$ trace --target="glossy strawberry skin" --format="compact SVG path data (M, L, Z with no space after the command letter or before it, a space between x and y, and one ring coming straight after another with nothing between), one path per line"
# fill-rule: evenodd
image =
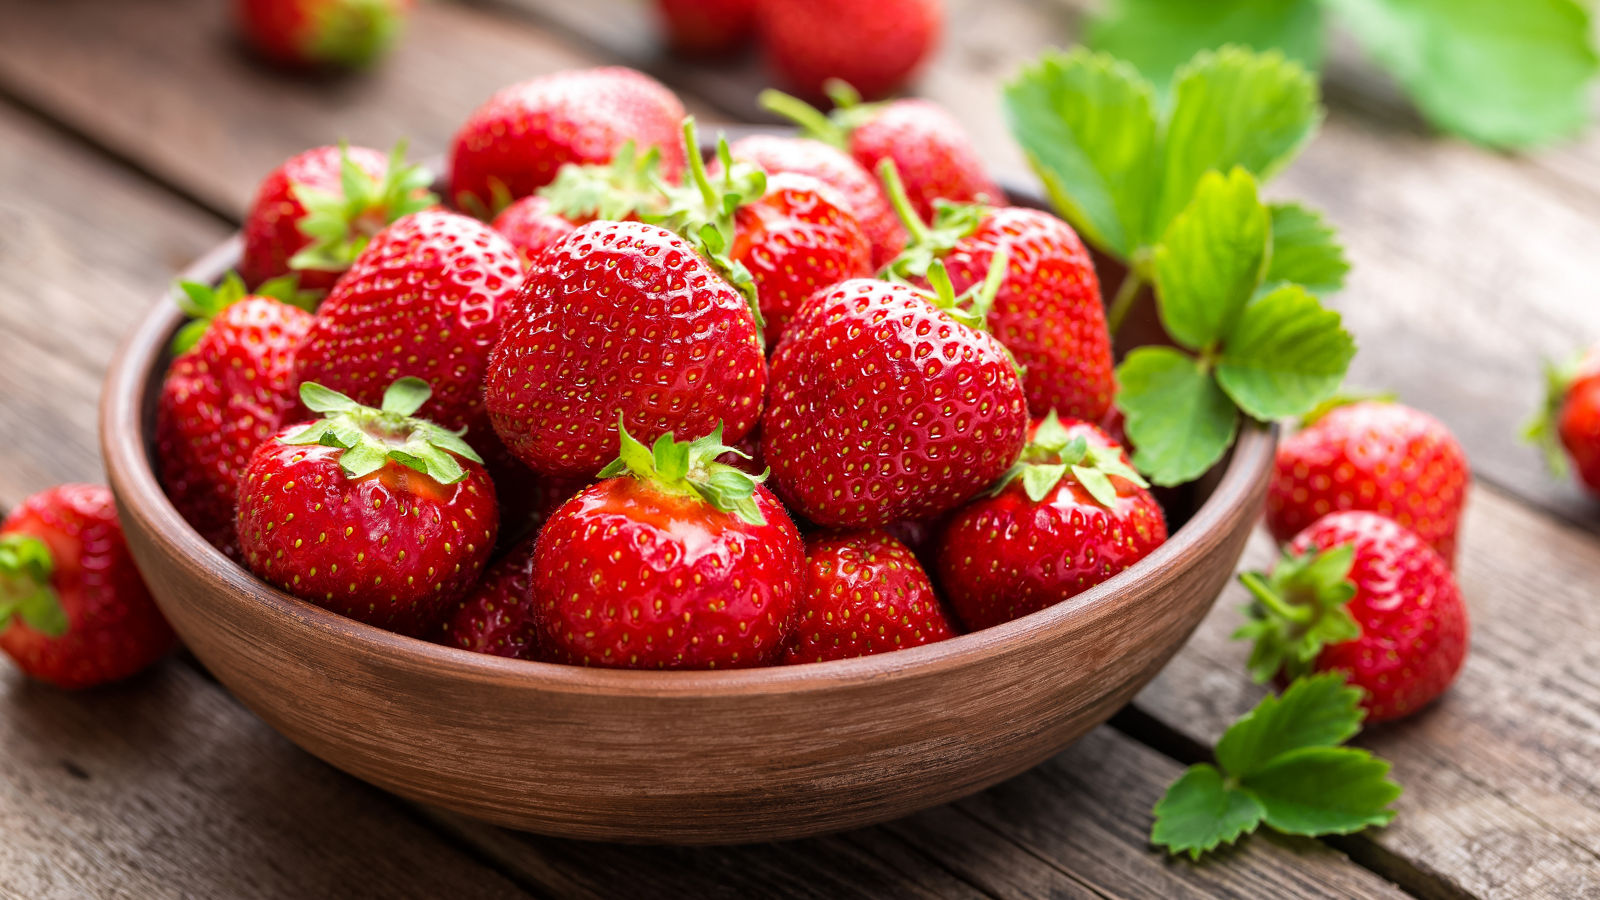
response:
M534 539L527 539L489 567L477 583L443 623L441 643L461 649L509 658L532 660L542 657L536 608L532 599L532 574Z
M882 530L820 535L807 541L805 587L794 635L785 647L784 664L796 664L849 658L899 650L947 639L956 634L922 566L906 546Z
M1568 386L1557 415L1558 435L1582 482L1592 494L1600 496L1600 347L1590 351L1581 363L1575 376Z
M786 172L810 176L830 186L839 193L847 211L853 215L872 247L872 266L877 269L896 256L906 244L907 236L877 179L844 151L817 140L769 135L754 135L734 142L730 147L731 158L763 168L769 175ZM721 168L714 164L710 168L714 174Z
M818 293L801 308L773 357L768 407L762 422L763 451L780 494L806 518L828 527L877 527L899 519L929 517L956 506L995 480L1020 453L1028 426L1026 404L1015 368L995 338L958 324L912 287L858 278Z
M494 548L498 514L494 486L482 466L463 460L469 476L454 485L445 485L392 461L370 476L348 479L339 465L340 448L317 445L290 445L278 440L300 430L291 425L257 448L241 484L238 526L241 550L250 569L268 583L341 615L411 636L433 633L446 611L475 583Z
M505 237L517 251L528 266L550 246L572 232L584 222L575 222L551 211L549 200L536 195L531 195L519 199L497 215L491 227Z
M53 562L51 584L69 621L67 633L55 638L35 630L17 616L0 634L0 646L28 676L67 689L83 689L126 678L148 667L172 649L177 640L150 595L130 555L109 489L96 485L67 484L36 494L17 506L0 526L0 535L26 535L39 539L49 548Z
M888 95L904 84L937 44L944 23L939 0L805 0L763 0L758 13L761 35L779 79L796 92L813 99L822 97L824 82L830 78L842 78L868 99Z
M1294 552L1353 544L1355 549L1351 578L1358 588L1347 608L1362 630L1358 639L1325 647L1312 666L1317 672L1341 670L1352 685L1363 688L1368 723L1390 720L1415 712L1442 694L1456 676L1467 654L1469 617L1447 561L1411 531L1376 513L1349 510L1324 516L1292 540Z
M989 212L974 232L959 242L943 259L955 290L961 292L984 281L996 251L1003 246L1009 250L1008 270L988 319L989 330L1008 348L1024 371L1030 413L1037 418L1054 410L1060 415L1098 422L1110 409L1115 389L1112 349L1096 273L1086 248L1069 225L1046 212L1020 207L999 207Z
M291 158L270 173L261 183L244 220L242 253L239 270L246 283L254 288L269 279L290 273L289 260L312 241L298 227L307 212L293 191L295 185L342 194L340 147L324 146L308 150ZM350 159L364 172L380 180L387 170L387 155L371 148L352 146L347 151ZM308 290L325 290L331 287L342 272L307 270L299 272L299 287ZM375 211L373 224L380 228L385 220L382 211Z
M735 214L735 237L729 256L749 268L755 284L765 324L764 336L768 347L776 346L788 322L800 305L816 291L848 279L872 275L871 248L860 227L833 189L812 177L781 172L770 177L764 197L740 207Z
M1399 404L1369 401L1338 407L1281 443L1268 493L1266 521L1275 539L1285 541L1328 512L1356 509L1377 512L1416 532L1448 561L1454 560L1458 525L1470 482L1470 468L1464 451L1449 430L1432 416Z
M597 222L585 225L551 248L533 269L493 357L486 386L488 406L495 430L513 453L535 470L548 475L591 477L615 456L618 415L624 416L628 430L646 444L671 431L682 441L710 434L721 421L725 440L735 443L756 425L767 376L760 342L747 301L682 239L660 227L636 222Z
M471 115L455 137L451 157L450 195L462 209L476 205L493 212L497 194L510 201L531 194L552 180L563 164L608 163L622 143L631 139L639 146L660 148L663 178L675 181L685 164L678 127L686 114L679 99L662 84L639 72L624 68L599 68L560 72L502 89Z
M1164 514L1150 492L1120 477L1109 476L1118 498L1113 508L1100 505L1069 472L1040 502L1031 501L1019 480L1009 483L998 495L981 497L954 514L941 536L937 553L939 582L956 616L971 630L987 628L1036 612L1075 596L1134 565L1167 540ZM1089 423L1063 421L1070 433L1100 447L1116 446L1103 432Z
M157 446L163 484L175 507L209 542L237 560L235 517L239 480L256 448L289 420L297 410L293 353L311 326L311 314L269 297L248 297L227 307L214 319L198 344L172 361L157 404Z
M692 56L713 56L737 51L751 37L755 23L755 0L657 0L656 6L673 51Z
M538 606L543 638L555 659L572 664L627 668L722 669L776 664L791 630L802 587L804 549L797 531L772 493L758 487L754 496L766 524L754 525L693 498L666 494L632 477L611 478L585 490L559 510L540 533L534 559L533 595Z
M892 159L916 211L927 222L932 222L935 201L1001 203L1005 195L989 176L970 138L951 115L934 103L919 99L889 101L852 132L849 139L850 154L869 172L877 172L883 159Z
M482 397L483 381L493 346L500 337L506 307L524 283L523 263L507 240L475 219L441 210L429 210L406 216L378 234L328 296L295 356L298 382L316 382L369 405L377 405L390 383L402 376L417 376L430 383L434 394L418 415L453 429L469 428L468 440L476 442L488 432Z

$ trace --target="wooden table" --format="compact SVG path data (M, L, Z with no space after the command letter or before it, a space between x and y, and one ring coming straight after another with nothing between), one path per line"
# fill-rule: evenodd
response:
M1338 52L1328 81L1330 115L1320 137L1275 188L1323 206L1342 228L1357 268L1338 304L1362 342L1354 381L1388 388L1445 418L1467 444L1477 470L1459 571L1474 621L1473 652L1453 692L1423 716L1368 732L1360 741L1392 761L1406 791L1392 827L1328 842L1258 836L1200 866L1166 859L1146 846L1150 808L1168 782L1261 695L1244 675L1244 649L1228 642L1244 593L1235 586L1171 666L1115 720L1040 768L965 801L865 831L788 844L714 849L640 849L552 840L503 831L399 801L315 761L256 720L191 661L178 657L122 687L70 696L0 674L0 893L14 897L855 896L1255 896L1598 897L1600 886L1600 508L1540 472L1536 454L1515 444L1514 429L1539 398L1538 359L1600 336L1600 136L1532 157L1502 157L1433 136L1351 53ZM381 148L406 135L417 153L438 153L467 112L501 84L568 67L621 61L666 79L706 121L753 119L757 62L694 69L661 56L632 0L490 0L423 7L405 44L377 74L343 80L282 78L241 60L218 3L205 0L0 0L0 507L58 480L99 478L94 411L102 371L118 339L160 296L175 269L234 229L259 176L296 150L344 137ZM995 102L999 81L1028 56L1076 35L1079 13L1065 0L950 0L949 39L919 88L953 109L998 171L1021 172ZM1273 549L1258 535L1245 564L1268 563Z

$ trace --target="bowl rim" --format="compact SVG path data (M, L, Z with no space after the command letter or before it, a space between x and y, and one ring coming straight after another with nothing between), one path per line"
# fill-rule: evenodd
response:
M177 512L157 480L144 423L144 397L183 314L165 292L158 303L122 343L108 372L100 405L101 444L107 472L120 502L143 518L165 554L189 557L227 596L265 604L269 612L296 621L360 655L379 654L398 666L486 684L570 694L649 696L676 698L824 691L888 679L931 676L985 661L1024 642L1068 635L1079 621L1107 611L1100 607L1132 602L1144 593L1139 587L1170 567L1187 564L1215 550L1227 537L1226 522L1236 517L1273 457L1277 429L1246 420L1209 496L1165 543L1134 566L1070 599L1006 623L939 642L883 654L826 662L738 669L683 671L610 669L506 658L449 647L402 635L350 619L276 589L226 557L198 534ZM178 279L211 283L238 263L241 241L237 233L184 268Z

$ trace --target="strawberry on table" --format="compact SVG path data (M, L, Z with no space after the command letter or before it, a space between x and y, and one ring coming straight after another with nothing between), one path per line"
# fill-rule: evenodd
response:
M737 51L750 37L755 25L755 0L657 0L656 7L673 51L690 56L715 56Z
M170 651L177 640L150 595L128 551L110 490L98 485L70 484L52 488L26 499L0 525L0 646L28 676L67 689L86 688L125 678L144 669Z
M261 54L273 62L290 67L330 67L361 68L369 65L387 52L397 39L414 4L413 0L238 0L235 4L236 20L244 37Z
M941 535L937 553L939 581L957 617L972 631L989 627L1044 609L1089 589L1137 563L1167 540L1167 526L1161 509L1118 445L1095 426L1084 421L1062 421L1052 413L1034 426L1032 437L1018 460L989 493L956 512Z
M529 264L548 247L581 225L598 220L620 221L631 219L645 211L659 212L667 197L658 189L659 151L653 148L640 155L632 142L627 140L610 163L583 165L570 163L562 167L554 180L536 193L515 201L494 218L492 227L506 237Z
M194 318L173 341L176 356L164 380L157 405L157 444L162 482L175 507L202 536L231 557L238 558L234 524L239 480L255 448L294 416L298 407L292 355L312 323L312 314L290 303L297 299L292 276L271 280L249 295L239 277L231 273L215 288L190 282L181 283L181 306Z
M1287 553L1270 574L1248 572L1240 577L1256 599L1245 611L1251 620L1234 635L1255 642L1249 665L1257 680L1296 678L1309 672L1341 672L1350 684L1363 690L1362 704L1371 722L1395 719L1417 711L1443 693L1457 675L1468 649L1468 614L1447 561L1416 534L1382 515L1364 511L1347 511L1326 515L1293 538Z
M557 658L575 664L612 667L693 669L749 667L773 664L781 658L801 595L805 558L800 536L777 500L751 476L714 460L731 449L723 444L720 430L687 444L665 434L648 449L621 428L621 455L600 474L606 479L582 492L553 515L539 535L534 558L533 592L543 640Z
M1464 451L1446 426L1426 413L1393 402L1369 400L1333 407L1279 446L1267 498L1266 521L1274 537L1282 543L1330 511L1361 510L1376 512L1417 533L1453 565L1458 526L1470 482L1470 468Z
M240 273L248 285L257 286L272 278L297 272L302 290L326 291L348 267L374 234L402 216L433 206L438 199L428 191L432 176L421 166L406 164L403 142L386 158L377 150L342 145L317 147L294 156L272 171L261 183L244 220Z
M283 429L255 451L240 487L238 527L240 546L251 570L273 585L339 614L405 634L422 635L437 629L444 612L476 582L495 544L498 513L494 487L478 456L458 433L414 416L429 400L429 386L418 378L399 378L385 394L381 409L370 408L313 382L300 386L302 403L323 419Z
M793 664L851 658L919 646L953 637L956 633L939 602L929 578L909 548L882 530L819 535L807 541L805 585L794 635L788 642L783 662Z
M1547 365L1547 392L1545 408L1525 432L1525 437L1541 446L1545 451L1552 471L1564 475L1567 468L1563 450L1575 466L1578 479L1592 495L1600 496L1600 344L1567 366Z
M940 0L803 0L761 0L758 10L759 31L780 80L799 93L814 100L823 96L826 83L835 78L849 83L866 96L875 98L890 94L903 85L934 48L944 24Z
M538 659L542 657L536 609L532 596L532 571L535 540L529 537L488 568L478 582L443 623L441 643L461 649L516 659Z

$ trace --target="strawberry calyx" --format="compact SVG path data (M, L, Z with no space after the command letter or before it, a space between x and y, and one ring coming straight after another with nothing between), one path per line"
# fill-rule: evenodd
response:
M288 261L295 270L342 271L348 268L378 232L401 217L436 205L439 199L428 190L433 178L422 165L405 163L406 142L400 141L392 150L382 178L372 176L352 160L345 142L340 143L340 191L330 191L299 183L291 183L291 192L306 211L297 224L299 231L311 241Z
M59 637L67 632L69 625L68 617L52 584L54 560L48 546L38 538L29 535L14 533L0 536L0 632L9 627L14 618L19 618L30 627L50 637Z
M392 0L335 0L330 3L317 4L310 25L310 37L306 51L308 57L318 62L361 69L371 64L391 46L398 36L403 17Z
M550 212L574 222L596 221L622 221L633 215L662 212L666 198L659 186L659 148L652 147L641 155L634 141L628 140L618 150L611 163L586 165L570 163L563 165L552 182L539 190L538 195L548 200Z
M1309 427L1330 413L1339 408L1365 402L1372 402L1384 404L1398 403L1398 394L1392 391L1363 392L1359 391L1341 390L1314 407L1299 419L1298 425L1301 429Z
M215 287L194 281L180 281L176 301L181 310L192 318L174 336L171 346L173 355L179 355L191 349L200 341L214 319L230 306L250 296L271 298L313 313L318 303L318 293L298 290L298 275L292 273L267 280L251 292L237 273L229 271Z
M688 442L678 442L670 432L660 437L648 448L628 433L619 414L620 455L597 475L603 479L629 475L664 493L695 498L751 524L763 525L767 521L754 498L755 488L767 478L767 473L755 476L717 460L728 452L749 459L747 454L722 442L723 428L720 422L713 434Z
M897 169L892 160L885 158L877 168L885 193L908 235L906 247L883 269L883 277L904 280L927 276L934 263L943 259L961 241L975 232L991 209L982 203L954 203L943 200L936 201L934 219L931 225L924 222L913 207Z
M359 479L378 471L391 461L426 475L444 486L464 480L468 474L459 459L482 464L483 460L463 439L464 431L452 431L414 415L431 397L431 387L420 378L408 376L396 380L386 391L380 408L367 407L343 394L310 381L300 386L300 397L306 408L325 415L293 434L279 439L288 446L318 444L344 450L338 457L342 470L350 479Z
M1348 604L1357 592L1357 586L1350 576L1354 561L1354 544L1345 544L1323 550L1311 549L1303 553L1285 553L1271 573L1241 572L1240 580L1255 599L1243 609L1249 620L1231 636L1235 639L1246 639L1255 642L1247 665L1257 682L1266 682L1281 672L1290 679L1308 674L1324 647L1357 639L1361 634L1360 626L1348 610Z
M831 145L843 150L848 150L849 141L854 132L879 113L887 102L864 103L861 94L849 83L837 78L830 78L824 84L824 92L835 106L831 113L825 113L800 98L772 89L763 90L757 99L762 107L795 123L805 136Z
M934 260L925 275L930 289L921 291L934 305L957 322L969 328L983 332L988 330L987 320L1005 275L1009 258L1009 249L1003 246L994 253L984 281L970 287L964 292L957 294L942 261Z
M1025 494L1035 503L1044 501L1069 471L1098 504L1108 509L1114 508L1118 498L1117 489L1110 479L1114 475L1141 487L1148 487L1148 482L1125 461L1119 447L1093 445L1082 435L1072 436L1053 409L1039 425L1015 462L990 490L990 495L997 495L1014 481L1020 481Z
M1565 476L1568 470L1568 462L1560 439L1559 424L1562 409L1574 383L1582 373L1585 355L1580 353L1561 363L1546 359L1543 365L1546 387L1543 403L1533 418L1525 425L1521 435L1523 439L1543 452L1548 469L1557 476Z

